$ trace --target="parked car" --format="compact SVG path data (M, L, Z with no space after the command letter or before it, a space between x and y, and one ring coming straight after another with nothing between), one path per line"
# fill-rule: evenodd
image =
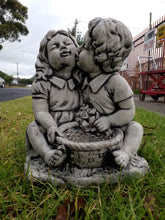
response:
M25 86L28 88L31 88L32 86L33 85L29 84Z
M4 88L5 87L5 83L4 79L0 77L0 87Z

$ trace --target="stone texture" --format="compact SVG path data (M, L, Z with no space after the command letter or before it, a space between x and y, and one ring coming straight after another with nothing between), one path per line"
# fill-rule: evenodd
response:
M60 168L52 168L48 167L44 161L40 158L33 158L26 157L25 167L25 171L28 175L28 179L31 180L38 182L38 181L47 182L58 185L66 185L70 186L73 185L77 187L87 187L91 185L107 183L116 183L120 180L123 180L127 178L139 178L145 176L149 171L149 166L146 160L142 157L140 157L136 155L134 155L129 164L126 168L122 169L119 168L121 167L112 168L114 167L105 168L107 169L99 168L88 169L86 168L82 169L75 167L70 168L70 164L66 164L66 167L61 170Z
M132 91L126 80L118 73L124 61L130 53L132 46L132 37L130 32L126 26L121 22L110 18L106 19L98 18L94 18L89 23L83 44L79 50L76 40L70 34L62 30L56 31L50 30L41 41L36 63L36 73L34 82L32 86L33 109L35 120L29 124L26 133L26 142L25 146L26 152L25 172L28 174L28 180L49 182L53 184L62 185L74 185L78 187L84 187L95 184L101 184L105 182L111 183L115 183L122 179L130 177L135 178L145 175L149 170L148 164L144 158L137 156L137 152L140 146L143 135L143 127L137 122L133 121L135 113L135 105Z

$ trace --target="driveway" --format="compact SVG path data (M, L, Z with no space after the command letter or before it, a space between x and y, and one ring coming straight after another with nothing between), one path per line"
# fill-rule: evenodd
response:
M160 98L156 101L153 100L150 96L146 96L144 101L140 101L138 97L138 95L134 95L135 104L137 108L141 108L151 111L155 112L161 115L165 116L165 106L164 97L158 97Z

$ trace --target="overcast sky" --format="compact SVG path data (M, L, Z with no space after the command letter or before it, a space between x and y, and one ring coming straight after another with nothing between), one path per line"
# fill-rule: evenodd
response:
M152 21L154 22L162 16L165 15L165 0L140 0L136 1L128 0L84 0L80 1L76 0L18 0L24 5L28 7L28 19L25 23L29 30L29 34L25 37L21 37L21 43L16 42L12 43L7 42L3 43L3 48L0 52L0 70L10 75L16 77L18 68L19 77L24 78L30 78L35 74L35 70L34 66L39 48L39 44L45 34L52 29L56 30L61 29L67 30L69 28L71 29L74 25L75 19L78 19L78 31L85 33L87 29L87 25L90 19L97 17L107 18L111 17L121 21L129 28L134 38L141 31L149 26L149 15L152 11Z

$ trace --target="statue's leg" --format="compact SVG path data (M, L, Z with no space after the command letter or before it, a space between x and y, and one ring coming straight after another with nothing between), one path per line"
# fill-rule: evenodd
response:
M27 130L26 132L25 141L25 147L26 155L30 157L31 158L39 156L39 154L35 151L30 143L30 141L27 134Z
M45 139L44 135L41 131L39 127L35 121L31 122L33 123L30 123L27 129L27 134L28 140L33 149L42 157L44 158L45 153L50 150L50 148L46 140Z
M114 151L113 154L115 158L116 163L122 167L126 167L133 156L134 155L136 154L140 146L142 140L143 134L143 128L138 122L132 121L131 121L124 130L125 130L125 134L123 143L123 147L119 150L118 151Z
M143 136L143 129L142 125L137 122L133 121L131 121L126 128L125 133L124 141L122 150L131 154L136 154L140 146Z
M41 130L35 121L31 122L33 123L30 123L27 129L27 134L26 141L27 145L29 142L29 146L35 150L44 160L49 166L55 166L53 167L60 165L66 157L66 154L64 157L63 152L61 149L54 149L53 146L49 145L44 135L44 129L42 132Z

